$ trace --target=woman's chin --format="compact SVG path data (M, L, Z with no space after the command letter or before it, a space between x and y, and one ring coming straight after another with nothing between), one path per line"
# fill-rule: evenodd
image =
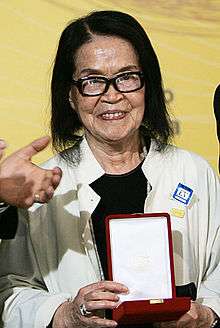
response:
M100 140L104 140L102 141L109 144L118 144L122 143L131 142L132 137L133 137L134 139L134 134L133 136L129 135L129 134L120 133L120 134L113 133L111 134L102 134L104 135L100 136Z

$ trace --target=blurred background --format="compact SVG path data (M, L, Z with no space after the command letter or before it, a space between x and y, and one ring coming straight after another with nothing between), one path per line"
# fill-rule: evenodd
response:
M28 143L33 139L49 133L50 105L50 81L53 62L60 34L69 21L93 10L113 9L123 11L131 14L142 24L150 38L159 58L168 102L171 114L175 123L177 134L174 141L176 145L183 147L196 152L206 158L217 172L218 150L218 145L214 115L212 106L214 91L220 80L220 1L190 0L126 0L120 1L96 0L83 0L79 1L69 0L0 0L1 41L0 46L0 138L4 138L8 144L7 154ZM53 155L50 147L45 151L34 158L34 162L39 163Z

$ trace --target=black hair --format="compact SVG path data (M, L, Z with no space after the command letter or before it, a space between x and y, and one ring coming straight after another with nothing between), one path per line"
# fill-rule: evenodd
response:
M140 129L143 136L148 142L150 138L156 139L158 152L164 149L171 139L173 135L173 130L171 122L166 106L166 102L163 88L159 62L149 39L145 31L135 18L128 14L117 11L95 11L86 16L80 18L71 22L64 30L61 35L55 60L52 78L51 88L52 106L51 123L52 143L55 150L59 152L64 150L74 145L78 145L82 138L79 134L82 124L78 117L77 113L71 107L69 101L69 94L72 83L72 77L75 70L75 55L77 50L84 44L92 40L94 35L113 36L117 36L129 42L134 48L138 57L140 66L144 74L145 84L145 112L143 121Z

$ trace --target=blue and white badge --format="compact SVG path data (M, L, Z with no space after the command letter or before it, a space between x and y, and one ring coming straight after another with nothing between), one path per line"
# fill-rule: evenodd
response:
M178 201L186 205L188 205L191 199L193 194L193 190L190 188L180 183L179 183L173 195L173 198Z

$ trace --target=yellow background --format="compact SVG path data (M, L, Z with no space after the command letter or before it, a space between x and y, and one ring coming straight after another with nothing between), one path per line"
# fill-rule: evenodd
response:
M220 0L212 1L151 0L103 1L87 0L78 1L70 0L0 0L0 33L1 37L0 48L0 136L6 140L9 146L7 153L10 153L33 139L48 133L50 110L50 75L58 40L61 32L70 20L95 9L112 9L124 11L134 15L145 28L154 46L159 58L163 75L165 88L171 90L174 95L174 99L170 104L170 109L180 126L180 134L176 137L175 143L180 146L194 151L205 157L217 170L218 146L215 123L212 105L214 91L220 80ZM36 163L41 162L51 156L51 149L34 157Z

